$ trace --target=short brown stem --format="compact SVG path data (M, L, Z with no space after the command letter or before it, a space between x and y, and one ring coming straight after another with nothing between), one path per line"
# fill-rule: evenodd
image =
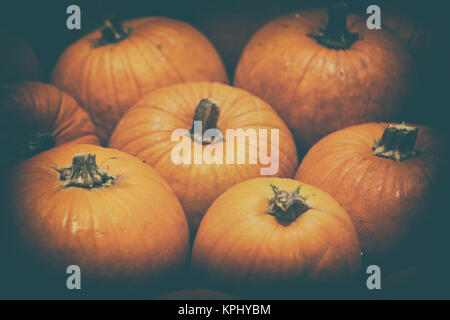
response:
M203 144L210 144L214 142L214 137L205 137L204 135L207 130L213 129L217 129L217 123L220 112L220 109L217 103L212 100L208 98L203 98L199 103L194 114L193 123L190 131L192 139L197 142L201 142ZM200 122L201 128L195 124Z
M54 147L56 145L56 141L54 137L49 133L35 133L31 135L30 135L27 141L27 143L25 151L25 157L29 158L40 153L50 149Z
M117 17L113 17L106 20L101 30L102 37L96 41L96 46L101 46L116 43L121 41L128 37L133 29L126 27Z
M359 39L359 35L356 33L350 33L347 26L347 20L348 8L347 4L343 2L339 2L330 6L328 9L328 23L325 29L319 30L318 34L309 34L309 36L313 38L320 44L330 49L342 50L349 49L352 45L355 42Z
M116 177L110 175L98 167L96 163L96 156L92 154L86 154L76 154L72 161L72 167L66 168L61 168L57 167L55 168L60 174L60 179L64 181L63 186L66 187L78 187L91 189L97 187L104 187L111 186Z
M271 185L272 189L274 193L274 198L269 200L269 206L266 212L274 216L278 221L283 222L292 222L296 220L301 214L309 210L311 208L305 203L305 199L300 195L300 186L294 191L290 192L283 190L279 190L277 186Z
M418 134L418 128L401 124L389 124L385 130L381 139L376 139L372 148L373 151L376 156L387 158L397 161L401 161L417 156L418 150L414 149Z

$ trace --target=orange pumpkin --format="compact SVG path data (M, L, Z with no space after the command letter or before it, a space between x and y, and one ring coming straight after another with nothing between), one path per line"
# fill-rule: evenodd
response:
M143 96L156 89L181 82L206 80L224 82L228 81L222 61L211 43L196 29L185 23L166 18L151 17L131 20L121 23L115 20L107 21L104 27L85 36L68 48L60 58L52 74L52 82L75 97L88 112L98 127L98 136L106 143L110 135L122 115Z
M369 30L366 25L366 20L353 14L347 15L345 6L338 5L330 8L328 14L323 10L308 10L278 18L265 26L254 35L243 52L236 71L234 84L260 97L275 108L286 122L303 153L322 137L329 133L354 124L395 119L411 91L414 68L409 55L399 40L387 30Z
M351 217L359 236L363 253L370 259L379 263L385 262L389 264L404 259L409 251L417 251L425 243L423 238L427 225L435 218L436 206L442 202L439 195L445 190L444 186L447 182L450 159L448 152L448 141L433 129L421 126L399 125L389 125L385 123L369 123L343 129L327 136L317 143L308 153L303 160L296 175L296 179L316 186L331 194L344 208ZM426 235L430 239L433 232ZM438 222L443 223L442 217ZM432 247L438 246L435 242Z
M70 142L77 143L98 144L99 140L95 135L95 128L88 115L72 97L53 86L38 82L24 82L20 83L0 85L0 109L2 115L0 119L0 146L4 152L0 162L0 168L54 147Z
M18 232L28 250L37 257L38 261L48 267L56 267L63 271L70 265L79 265L83 275L96 280L123 279L148 279L159 282L167 276L171 276L185 265L189 249L189 238L187 221L178 200L169 186L153 169L132 156L116 150L106 149L97 146L68 144L40 154L24 162L12 173L13 207Z
M289 130L271 107L258 98L242 90L218 83L201 82L176 85L158 90L148 95L125 114L112 135L109 146L134 155L156 169L169 183L179 198L188 218L192 232L195 232L206 210L219 195L233 185L244 180L260 176L265 167L274 168L273 172L267 173L282 177L292 177L295 172L295 167L298 162L295 145ZM223 134L223 140L207 141L204 134L210 129L219 129ZM227 129L240 129L250 135L242 139L228 136ZM204 139L200 142L192 130L196 121L202 121L203 126L199 136ZM190 137L172 140L174 132L178 129L186 131L181 135L190 135ZM261 156L264 152L274 160L270 164L261 162ZM266 130L267 145L265 149L261 147L259 140L265 138L261 130ZM183 161L174 160L174 154L179 154ZM186 151L179 149L180 145L188 147ZM274 152L279 152L278 161L274 156ZM199 162L196 155L201 155ZM277 132L279 139L274 138Z
M243 291L252 290L275 297L281 296L285 293L292 298L300 294L308 294L306 289L326 283L330 284L350 278L356 274L360 267L360 250L357 235L350 219L344 210L331 196L317 188L290 179L272 178L258 178L243 182L231 188L219 197L209 209L199 228L192 251L191 268L194 274L209 284Z
M34 51L26 41L20 37L12 34L10 31L4 30L0 30L0 37L2 40L0 44L0 83L14 82L19 81L37 81L41 79L42 75L42 71L40 63Z

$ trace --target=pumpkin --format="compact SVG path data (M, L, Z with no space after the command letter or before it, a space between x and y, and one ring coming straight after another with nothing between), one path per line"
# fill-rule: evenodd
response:
M185 290L181 290L168 293L161 296L156 299L158 300L236 300L237 298L228 294L221 292L213 290L201 289L189 289Z
M295 167L298 162L295 145L289 130L271 107L258 98L243 90L219 83L199 82L175 85L155 91L142 99L124 115L112 135L109 146L121 150L137 157L153 167L163 176L176 193L186 213L192 231L194 234L207 209L218 196L236 183L265 174L291 178L295 173ZM207 133L217 128L223 135L223 139L208 140ZM263 163L261 153L271 157L273 161ZM197 122L201 122L199 133L194 130ZM230 129L235 129L235 136L227 135ZM239 129L248 136L243 138L239 137ZM262 138L266 141L265 149L260 145ZM174 140L174 134L180 130L181 134Z
M50 148L67 143L77 143L98 144L99 140L95 135L95 128L88 115L72 97L53 86L38 82L22 82L18 83L0 85L0 109L2 113L0 120L0 146L4 152L0 162L0 168L35 155Z
M29 44L22 38L13 34L9 31L5 30L0 30L0 37L2 40L0 46L0 83L14 82L19 81L37 81L41 79L42 71L40 63L35 53Z
M199 31L185 23L171 19L158 17L133 19L122 23L116 19L106 22L102 30L96 30L77 41L63 53L53 71L52 82L76 98L91 116L98 129L98 135L105 144L108 140L109 136L123 114L143 96L156 89L181 82L206 80L224 82L228 81L224 66L214 47Z
M202 15L198 18L198 26L212 42L220 53L230 75L233 74L241 54L245 46L253 34L267 21L277 16L271 11L280 11L275 8L269 8L273 10L264 12L255 10L252 5L251 15L241 11L235 12L220 10L213 10L205 11L203 10L198 14Z
M330 7L328 13L323 10L307 10L281 17L271 22L258 31L247 45L238 64L235 75L234 84L260 97L272 106L286 122L291 129L302 154L322 137L329 133L351 125L373 121L393 120L402 109L402 103L406 101L413 85L414 68L409 54L398 39L387 30L368 30L365 19L352 14L347 16L347 8L341 4Z
M328 194L317 188L291 179L275 178L256 178L241 183L231 188L220 196L209 209L199 228L192 250L191 269L193 274L209 284L246 292L250 289L271 296L284 297L283 292L291 298L300 294L308 294L307 289L326 283L330 284L349 279L357 273L360 267L360 250L357 235L349 217L343 208Z
M13 216L15 220L17 231L26 250L34 255L39 264L62 271L70 265L78 265L84 277L106 282L119 279L159 281L173 275L184 266L188 252L189 237L187 221L180 205L172 190L156 171L135 158L123 152L91 145L68 144L40 154L20 164L12 173L12 186Z
M438 246L439 241L425 241L424 237L431 238L431 234L426 231L436 216L435 212L443 209L436 206L443 202L440 197L446 189L450 159L448 152L448 140L435 130L427 127L402 124L368 123L347 128L328 135L311 148L303 160L296 175L296 179L309 183L329 193L341 204L351 217L359 235L362 251L368 260L389 266L393 266L398 262L407 258L412 253L417 254L424 245L427 252ZM439 223L443 223L443 219L439 217Z

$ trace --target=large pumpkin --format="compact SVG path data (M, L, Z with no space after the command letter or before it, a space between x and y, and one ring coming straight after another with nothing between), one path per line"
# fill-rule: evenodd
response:
M265 174L291 178L295 172L295 167L298 162L296 150L292 137L286 126L271 107L261 100L245 91L218 83L200 82L175 85L155 91L144 98L125 114L112 135L110 142L110 147L122 150L135 156L152 166L167 180L179 198L189 220L192 232L195 232L206 210L219 195L236 183ZM219 129L224 139L208 140L204 133L208 133L209 129ZM242 130L241 134L249 134L241 139L235 130L237 138L228 135L227 129ZM260 153L272 157L272 161L264 163ZM196 121L202 121L199 132L193 132ZM182 133L172 140L177 129ZM268 143L262 147L260 139Z
M418 251L424 244L424 234L431 221L446 225L443 218L436 214L443 208L438 206L442 202L441 195L445 190L444 186L448 181L448 170L450 163L447 139L443 138L434 130L428 127L380 123L369 123L343 129L327 136L317 143L304 158L296 175L296 179L316 186L331 194L344 208L350 215L360 238L362 251L370 261L391 264L406 258L411 251ZM429 241L426 246L427 252L438 248L439 241ZM436 229L430 234L426 234L426 238L432 238L434 233L443 234Z
M13 34L7 30L0 30L0 39L3 39L0 43L0 83L14 82L19 81L37 81L41 79L42 71L40 63L35 53L29 44L22 38Z
M270 297L288 297L308 296L308 289L349 279L358 272L360 265L360 250L357 235L349 217L342 207L329 195L317 188L291 179L271 178L256 178L236 185L220 196L209 209L199 228L193 247L191 263L192 271L208 284L244 291L254 290L258 293L269 294Z
M89 145L77 145L70 144L47 151L32 158L23 163L12 172L12 184L13 216L16 220L18 233L29 252L33 253L40 263L49 268L56 267L62 272L70 265L79 265L83 275L97 280L122 279L149 279L159 281L184 266L187 257L189 238L187 222L182 209L174 193L164 180L154 170L137 159L120 151Z
M115 20L107 21L104 27L85 36L68 48L60 58L53 72L52 82L75 97L88 112L98 127L98 133L103 142L107 141L115 126L124 113L142 97L155 89L181 82L206 80L224 82L228 81L222 61L211 43L196 29L185 23L166 18L151 17L131 20L121 23Z
M366 20L355 15L347 15L345 6L336 5L330 8L328 14L323 10L309 10L281 17L267 24L254 35L244 50L235 74L234 84L260 97L276 109L292 131L301 152L306 152L310 146L326 134L353 124L394 119L409 95L414 66L410 61L410 57L400 41L392 34L385 30L369 30L366 25Z
M3 154L0 161L0 167L17 162L25 158L30 157L48 149L70 142L77 143L98 144L99 140L95 134L95 128L88 115L72 97L53 86L38 82L23 82L19 83L0 85L0 146Z

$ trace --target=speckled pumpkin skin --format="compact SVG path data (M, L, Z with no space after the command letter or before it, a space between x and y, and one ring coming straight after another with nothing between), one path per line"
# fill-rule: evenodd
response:
M290 128L302 154L322 137L329 133L348 126L373 121L394 121L413 88L414 66L410 61L410 56L399 39L386 30L369 30L366 25L366 20L355 15L348 15L347 24L350 32L359 34L360 39L353 43L351 47L345 50L330 49L320 44L308 34L317 34L318 30L326 27L328 19L326 10L307 10L281 17L267 24L254 35L244 50L235 73L234 84L260 97L274 107Z
M351 217L358 233L363 254L379 262L388 262L408 251L415 251L419 245L423 245L423 233L431 219L437 225L444 222L433 208L442 201L439 195L446 190L450 158L448 152L448 141L433 129L417 125L419 132L415 147L420 151L417 156L399 162L386 158L382 158L374 155L372 149L375 138L380 139L388 123L368 123L340 130L327 136L314 145L303 160L296 175L296 179L317 186L332 195L346 210ZM436 229L426 236L431 239L434 231L438 233Z

